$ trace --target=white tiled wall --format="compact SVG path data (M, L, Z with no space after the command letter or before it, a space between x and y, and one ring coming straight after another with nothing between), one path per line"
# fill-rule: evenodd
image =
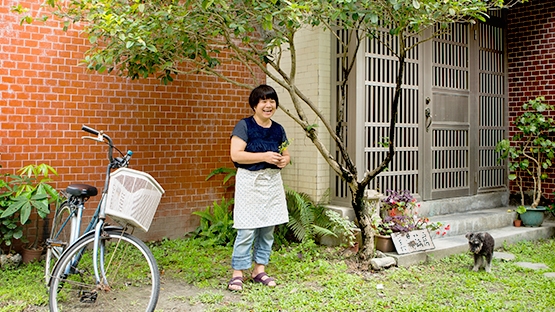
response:
M331 41L330 32L319 29L306 29L297 35L295 43L297 51L297 68L296 85L304 94L314 102L324 116L330 117L331 86L330 82L331 68L330 45ZM283 170L284 184L296 191L308 193L314 200L320 200L330 186L330 170L329 166L299 125L280 110L273 118L285 127L288 137L293 139L288 150L292 156L292 164ZM281 107L294 111L290 96L272 80L268 79L267 83L275 87L278 92ZM329 149L330 136L320 123L317 129L320 138ZM310 122L317 123L314 113L310 112L308 106L303 105ZM289 71L290 60L282 60L282 67Z

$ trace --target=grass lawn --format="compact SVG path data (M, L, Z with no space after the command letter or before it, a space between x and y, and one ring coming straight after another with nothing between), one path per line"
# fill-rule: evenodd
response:
M277 279L279 286L273 289L249 282L245 282L245 291L232 297L221 295L231 274L230 263L231 247L203 247L200 241L180 239L150 244L165 279L184 281L203 291L193 298L184 298L192 305L198 305L207 311L530 311L555 311L555 278L546 278L544 272L555 272L555 239L506 245L502 250L516 255L516 260L509 262L494 260L491 275L483 271L471 272L472 256L467 253L453 256L406 268L393 268L378 272L358 270L353 256L341 249L307 244L287 246L274 251L267 273ZM47 305L47 295L42 280L42 263L22 265L17 269L0 271L0 311L34 311ZM522 268L515 264L521 261L543 263L550 269L536 271Z

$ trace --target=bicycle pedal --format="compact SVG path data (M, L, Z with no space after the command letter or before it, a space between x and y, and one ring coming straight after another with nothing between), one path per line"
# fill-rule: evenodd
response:
M97 296L98 295L96 291L81 291L80 294L80 302L83 303L95 303Z
M52 247L66 247L67 245L67 243L58 239L46 239L46 245Z

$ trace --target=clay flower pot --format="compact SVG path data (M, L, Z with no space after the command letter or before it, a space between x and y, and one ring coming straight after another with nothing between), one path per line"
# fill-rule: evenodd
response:
M374 237L375 245L376 249L381 251L384 252L391 252L395 251L395 247L392 239L391 236L387 235L387 236L376 234Z
M33 261L38 261L43 252L43 248L30 249L24 248L23 249L21 253L22 257L22 262L25 263L29 263Z

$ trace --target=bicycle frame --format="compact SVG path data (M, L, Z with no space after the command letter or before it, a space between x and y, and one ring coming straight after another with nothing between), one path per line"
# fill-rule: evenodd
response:
M105 211L106 199L108 193L110 178L110 174L112 170L127 166L132 153L130 150L122 159L113 158L113 145L112 140L108 135L83 125L82 130L96 135L98 137L82 137L100 142L105 143L109 146L108 151L108 157L110 161L106 169L106 176L104 186L99 203L92 218L82 236L79 232L81 225L82 216L84 208L84 201L80 201L75 208L71 210L71 213L60 228L60 232L72 218L76 218L71 223L71 241L69 246L75 243L79 237L81 237L92 231L95 233L93 252L94 271L97 285L103 282L106 286L108 282L106 276L103 258L104 252L104 246L101 242L100 236L103 231L106 217ZM65 275L73 274L85 250L83 248L68 265L65 270ZM127 229L120 227L111 227L111 229L121 229L122 233ZM76 200L70 196L69 200ZM62 254L63 255L68 249L67 247ZM70 208L75 206L70 203ZM101 260L99 264L99 254Z

